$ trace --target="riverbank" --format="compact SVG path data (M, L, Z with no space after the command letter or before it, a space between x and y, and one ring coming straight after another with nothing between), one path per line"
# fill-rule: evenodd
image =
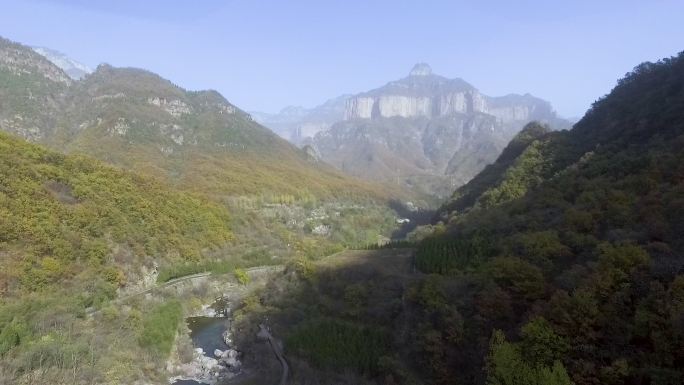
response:
M250 330L235 330L234 325L234 310L242 306L246 298L263 287L273 276L283 271L283 266L265 266L248 269L244 272L249 278L246 284L235 283L235 277L212 277L213 287L209 294L215 294L211 303L198 306L196 310L187 316L182 331L178 337L166 366L169 377L169 382L177 385L192 384L229 384L234 379L238 382L243 375L249 377L260 368L254 368L255 357L251 354L247 355L247 365L243 365L244 354L234 337L234 333L240 333L239 340L251 340Z

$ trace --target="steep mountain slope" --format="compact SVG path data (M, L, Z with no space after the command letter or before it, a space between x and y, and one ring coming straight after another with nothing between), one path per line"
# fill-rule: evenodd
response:
M681 236L684 226L684 58L684 54L656 63L645 63L623 78L609 95L597 102L570 132L548 132L532 125L504 152L497 162L459 190L440 217L447 224L446 231L421 243L416 262L423 271L440 273L442 287L477 277L478 282L470 295L473 304L461 309L465 327L481 337L456 343L442 339L439 345L446 352L461 350L484 351L486 338L492 334L488 356L479 353L491 383L507 383L522 375L530 383L569 383L571 377L575 384L678 384L684 377L683 329L684 247ZM566 369L570 378L557 382L545 382L533 369L545 366L559 374ZM447 361L456 368L461 361L455 353Z
M17 384L132 383L119 377L134 378L138 375L130 357L144 357L149 354L146 345L137 340L168 341L174 337L181 310L177 302L166 305L166 322L144 328L148 315L162 308L150 302L126 308L125 328L113 327L111 323L120 318L119 309L109 303L124 285L154 284L157 266L207 260L232 243L233 235L227 208L198 196L179 192L153 179L105 165L92 158L80 156L66 156L0 131L0 297L0 384ZM102 308L107 320L93 321L94 310Z
M476 207L491 207L522 196L531 188L536 186L557 171L554 167L548 167L549 160L557 157L559 152L558 148L566 134L558 132L552 132L549 127L532 121L519 133L514 137L494 163L489 165L465 185L457 189L449 201L439 211L443 214L451 212L462 213Z
M494 161L507 142L530 120L539 120L551 125L556 129L569 127L569 123L557 117L549 103L529 95L509 95L501 97L484 96L471 85L461 79L449 79L433 74L427 64L417 64L407 77L371 91L349 97L346 102L344 120L317 134L311 143L324 160L351 174L373 180L386 180L423 192L443 197L455 187L465 183L486 165Z
M59 110L59 104L72 81L65 73L42 56L25 46L0 38L0 129L14 133L31 140L38 141L44 140L48 136L52 135Z
M168 173L173 182L181 187L216 195L263 194L288 194L299 197L333 195L349 192L360 186L326 166L311 160L306 153L295 148L251 120L250 116L229 103L217 92L187 92L151 73L133 69L117 69L101 65L95 73L80 83L74 85L66 100L69 110L68 123L70 128L58 142L70 151L84 151L111 162L131 168L140 168L152 173Z
M0 129L70 152L85 152L108 162L165 178L179 187L208 194L218 199L236 195L285 196L306 199L336 196L388 197L383 188L351 179L286 142L252 120L250 116L229 103L215 91L187 91L148 71L102 65L92 74L80 81L72 82L64 72L31 49L2 39L0 43L0 88L3 97L0 107Z
M141 264L162 264L168 259L178 262L199 258L205 251L224 246L232 239L227 209L194 196L174 191L159 182L103 165L91 158L79 156L66 156L29 143L5 133L0 133L0 203L0 219L1 233L0 252L3 256L2 290L4 295L10 296L67 282L80 274L99 272L103 279L115 279L117 285L125 284L127 275L137 276Z
M284 141L257 123L214 91L188 92L147 71L103 65L86 78L74 82L59 68L29 48L0 39L0 129L12 133L0 132L0 384L168 383L167 361L175 343L190 348L191 343L177 336L185 328L182 318L222 293L219 285L230 285L235 267L283 263L292 258L315 259L352 245L376 242L396 228L396 215L386 204L391 195L383 187L353 180ZM188 285L168 297L161 294L162 282L200 272L203 280L187 279ZM192 351L184 359L184 363L193 360Z

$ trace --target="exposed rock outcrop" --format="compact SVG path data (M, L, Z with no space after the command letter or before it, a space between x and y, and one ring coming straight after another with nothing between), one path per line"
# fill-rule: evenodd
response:
M557 119L549 103L529 95L510 95L502 97L489 97L480 93L476 88L461 79L449 79L434 74L426 63L419 63L411 71L408 77L388 84L378 89L350 97L346 102L344 117L346 120L399 117L407 118L418 117L434 118L460 114L483 113L493 115L503 122L518 121L528 121L534 119Z
M316 108L288 107L275 114L253 113L254 118L294 144L306 145L306 152L350 174L372 180L396 183L420 192L441 197L447 197L453 189L465 183L496 158L508 141L528 122L534 120L546 123L555 129L570 128L569 122L557 116L550 103L529 94L514 94L498 97L485 96L472 85L461 79L449 79L435 74L427 63L418 63L411 70L408 76L371 91L335 98Z
M346 101L343 120L316 134L311 143L323 160L351 174L369 179L396 183L423 193L444 197L457 186L462 185L495 159L509 140L529 121L535 120L550 124L553 128L568 128L570 123L558 117L548 102L528 94L522 95L512 94L501 97L491 97L483 94L462 79L450 79L434 74L426 63L418 63L406 77L370 91L349 97Z
M52 64L49 60L42 55L32 50L28 50L23 46L0 37L0 64L4 69L9 71L16 75L23 76L32 76L35 81L36 78L44 78L49 81L66 84L71 84L71 80L65 72Z

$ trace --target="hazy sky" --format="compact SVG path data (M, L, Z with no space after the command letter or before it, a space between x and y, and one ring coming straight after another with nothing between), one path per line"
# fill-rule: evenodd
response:
M288 104L311 107L339 94L362 92L406 75L415 62L427 61L437 74L465 79L487 94L529 93L548 99L563 116L580 116L595 99L608 92L619 78L641 61L661 59L684 50L684 1L641 0L486 1L320 0L236 0L232 1L116 0L0 0L0 35L22 43L54 48L94 68L99 62L149 69L188 89L217 89L229 100L245 110L275 111Z

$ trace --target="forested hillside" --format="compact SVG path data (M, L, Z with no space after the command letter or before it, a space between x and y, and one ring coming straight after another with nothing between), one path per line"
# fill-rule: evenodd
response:
M56 383L66 383L65 376L75 379L96 378L105 370L97 365L113 358L100 344L109 344L108 337L132 340L119 354L140 348L136 342L137 334L144 332L131 323L128 335L109 335L115 331L107 322L92 325L85 316L87 311L106 307L123 285L135 285L141 269L154 270L156 265L175 264L208 259L215 251L230 245L234 238L227 209L200 197L175 191L155 180L107 166L89 157L63 155L4 133L0 133L0 296L0 383L39 383L49 377ZM175 333L178 321L171 322L171 332ZM87 362L88 350L97 355ZM175 317L180 317L180 309L175 309ZM97 334L99 343L91 344ZM154 328L164 328L160 322Z
M108 167L90 158L77 156L65 156L0 132L0 219L0 229L3 260L3 292L9 294L48 289L54 286L60 286L79 275L92 271L100 274L102 279L115 287L126 282L125 270L141 264L162 263L166 260L185 261L199 260L203 253L226 245L232 238L227 209L195 196L173 191L159 182L131 173Z
M83 155L65 155L25 141L15 136L0 132L0 331L0 384L19 384L134 383L138 381L167 382L165 363L177 345L183 346L184 315L197 311L204 301L211 301L211 288L206 282L168 297L153 291L168 281L198 273L215 273L215 285L231 285L231 276L241 274L243 285L249 279L239 267L284 263L294 256L302 260L316 259L340 250L346 245L374 241L379 232L390 232L394 224L393 214L379 206L366 207L341 200L324 206L270 205L266 211L250 200L238 201L227 206L209 200L206 196L175 190L168 184L151 177L115 168ZM336 230L330 234L311 234L316 225L327 231ZM193 357L191 348L184 356L186 361Z
M554 131L543 123L529 122L495 161L445 201L430 225L419 227L406 240L387 243L389 235L410 216L424 216L401 190L351 179L277 137L214 91L189 92L148 71L103 65L80 81L71 80L63 71L27 47L0 39L0 130L0 158L0 384L151 384L189 378L256 383L276 373L297 384L673 385L684 383L684 53L658 62L641 64L629 73L570 130ZM182 319L196 314L224 324L210 331L226 351L199 351Z
M418 339L432 338L431 355L425 355L429 376L439 382L451 382L461 364L464 349L480 357L478 366L486 368L488 384L603 384L679 384L683 379L684 347L684 215L684 54L656 63L644 63L622 79L611 93L595 103L586 115L571 131L552 133L527 130L512 143L497 162L457 192L442 214L447 230L421 243L416 262L427 273L439 273L431 281L460 314L464 339L451 341L437 325L449 321L438 314L432 321L436 335L417 333ZM467 292L451 292L454 282L470 282ZM473 372L472 382L484 381L477 372ZM462 247L481 243L488 247Z

